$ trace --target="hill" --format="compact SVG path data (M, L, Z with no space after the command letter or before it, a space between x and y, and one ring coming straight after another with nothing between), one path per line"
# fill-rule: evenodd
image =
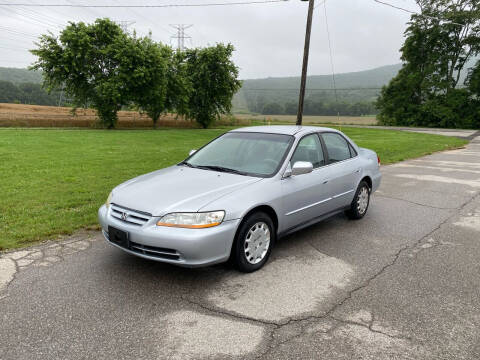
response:
M362 71L336 74L335 79L337 88L346 88L359 87L363 88L368 87L380 87L384 85L397 74L401 67L400 63ZM300 77L271 77L262 79L249 79L244 81L243 89L256 89L261 88L272 89L299 88L300 81ZM332 76L330 75L314 75L308 76L307 84L307 88L333 88Z
M42 84L42 76L41 72L29 70L24 68L12 68L0 67L0 80L11 82L15 84L26 83L33 83Z
M262 79L250 79L244 80L243 87L237 94L234 100L234 110L239 111L248 111L261 113L265 105L271 103L277 103L286 108L288 103L297 102L300 82L300 77L273 77ZM339 102L351 103L367 102L372 103L377 97L381 87L389 82L398 72L402 64L395 64L363 71L337 74L335 77L335 82L337 90L337 95ZM332 75L313 75L308 77L307 82L306 100L310 101L329 103L336 101L333 83Z

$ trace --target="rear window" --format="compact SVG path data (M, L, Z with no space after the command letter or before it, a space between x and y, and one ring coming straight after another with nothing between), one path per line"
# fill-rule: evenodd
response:
M330 163L342 161L351 158L351 152L349 143L340 135L336 133L323 133L322 137L326 146Z

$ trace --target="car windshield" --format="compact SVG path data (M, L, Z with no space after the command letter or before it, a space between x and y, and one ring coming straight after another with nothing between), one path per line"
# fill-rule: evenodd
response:
M211 142L195 153L189 158L180 164L188 166L226 172L236 173L244 175L266 177L274 175L278 170L293 140L293 136L278 134L239 132L227 133Z

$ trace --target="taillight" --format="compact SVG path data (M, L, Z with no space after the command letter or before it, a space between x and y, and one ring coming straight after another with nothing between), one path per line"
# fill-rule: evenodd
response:
M377 155L378 166L382 165L381 164L381 162L379 156Z

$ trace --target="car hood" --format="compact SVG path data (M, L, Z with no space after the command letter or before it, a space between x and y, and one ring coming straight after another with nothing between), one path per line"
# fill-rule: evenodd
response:
M113 190L112 203L124 207L149 213L155 216L162 216L171 212L195 212L209 203L251 184L263 180L259 178L221 172L177 166L173 166L137 177L118 186Z

